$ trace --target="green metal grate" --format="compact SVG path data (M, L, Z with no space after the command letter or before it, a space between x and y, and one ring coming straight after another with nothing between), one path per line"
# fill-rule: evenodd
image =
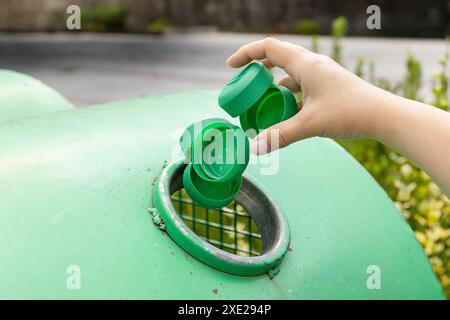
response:
M236 255L245 256L257 256L261 254L262 246L262 241L258 226L244 208L235 201L232 202L227 206L220 209L209 209L201 207L195 204L183 188L173 194L171 198L174 207L189 228L201 238L211 244L220 249Z

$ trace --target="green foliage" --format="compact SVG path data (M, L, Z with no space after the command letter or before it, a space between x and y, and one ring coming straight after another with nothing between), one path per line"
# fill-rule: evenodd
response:
M341 64L342 64L342 51L341 40L343 36L345 36L346 33L348 29L348 23L346 18L342 16L338 16L332 23L332 29L331 31L333 39L332 53L331 56L335 61Z
M315 52L319 52L318 45L318 40L319 26L315 20L311 19L302 19L297 22L295 29L297 33L305 35L311 35L311 51Z
M413 163L390 148L374 140L362 139L351 141L338 141L348 151L366 168L387 193L413 229L417 238L431 262L433 269L440 281L447 298L450 298L450 200L439 188L426 173L417 167ZM413 99L419 100L418 93L422 83L422 75L421 64L412 54L408 54L406 65L406 73L404 79L398 83L392 84L389 80L376 77L374 61L369 62L367 76L365 68L366 64L362 58L358 59L355 69L357 75L376 85L394 93ZM441 70L433 76L432 104L441 109L449 110L448 88L449 74L448 62L449 56L448 51L440 62ZM335 42L333 49L333 55L336 47L340 53L340 38L334 35Z
M369 82L374 83L376 82L375 77L375 65L374 61L370 61L369 64Z
M448 62L449 56L448 47L444 57L440 62L441 70L433 76L433 88L432 86L433 101L432 103L437 107L444 110L450 111L449 107L448 90L448 80L449 80L447 72L448 68Z
M338 16L340 17L335 18L332 23L332 36L337 39L339 40L340 39L345 35L348 29L348 23L347 19L343 16Z
M121 4L112 4L108 5L104 5L92 7L86 7L81 10L81 24L84 31L104 32L113 31L122 31L124 26L125 16L125 12Z
M297 33L305 35L317 35L319 32L319 27L317 23L317 22L312 19L303 19L299 21L298 20L296 27L296 29Z
M312 35L311 40L311 51L318 53L319 53L318 38L318 36L316 35Z
M408 54L407 63L407 74L404 81L403 86L403 96L407 98L415 100L419 100L418 96L418 92L421 86L421 82L422 74L420 62L416 58L410 54Z
M149 33L156 34L162 34L167 31L171 29L172 27L168 22L163 19L156 19L148 24L147 26L147 30Z
M356 63L355 72L354 72L358 77L362 77L364 72L364 67L365 63L364 59L360 58L358 58Z

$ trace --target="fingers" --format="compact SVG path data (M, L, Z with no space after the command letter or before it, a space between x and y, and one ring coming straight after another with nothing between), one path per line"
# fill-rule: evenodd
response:
M251 152L256 155L261 155L275 151L275 150L283 148L296 141L310 137L306 125L306 121L303 112L299 112L298 114L261 132L251 143Z
M294 93L301 92L301 88L299 84L293 78L289 76L286 76L286 77L279 81L278 84L287 88Z
M306 59L309 54L309 51L300 46L297 46L286 42L282 42L272 38L268 38L250 43L243 46L239 49L227 59L227 64L233 67L240 67L254 60L261 60L266 59L273 65L282 68L294 78L298 78L298 65L302 63Z
M263 59L259 61L265 66L270 69L274 67L274 65L266 58Z
M271 67L275 66L284 69L289 76L281 80L279 84L286 87L294 92L299 92L301 89L298 83L300 83L300 70L311 61L312 53L302 47L285 42L281 42L272 38L267 38L262 40L257 41L244 45L227 59L227 64L232 67L240 67L254 60L259 60L266 66ZM261 132L254 140L251 145L251 152L258 155L264 154L284 147L298 140L309 137L306 128L306 123L304 111L302 110L295 116L281 123L275 125ZM299 110L303 106L300 103Z

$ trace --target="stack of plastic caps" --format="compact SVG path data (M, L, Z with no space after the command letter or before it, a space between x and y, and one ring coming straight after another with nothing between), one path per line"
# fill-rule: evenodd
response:
M242 129L252 138L261 131L275 124L283 121L295 115L298 111L296 100L291 91L284 87L273 84L273 76L265 66L259 63L251 63L243 69L232 79L228 82L219 95L219 104L231 117L235 117L239 116Z
M247 66L228 82L219 95L219 104L230 116L235 117L239 116L242 128L237 127L226 120L218 118L207 119L193 124L186 129L180 140L180 144L188 164L183 174L183 183L186 191L195 203L207 208L220 208L230 203L236 196L240 190L242 182L242 175L249 163L249 143L246 134L251 137L272 125L285 120L296 114L298 110L294 95L284 87L273 84L273 77L269 70L259 63L252 63Z
M189 194L194 202L206 208L221 208L231 202L236 196L240 189L242 182L242 175L248 164L249 160L249 142L243 130L226 120L217 118L212 118L195 123L188 127L183 134L180 140L181 148L188 163L183 174L183 184L187 193Z

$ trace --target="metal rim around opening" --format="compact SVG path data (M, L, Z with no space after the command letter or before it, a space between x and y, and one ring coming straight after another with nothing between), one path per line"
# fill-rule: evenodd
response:
M192 256L209 266L227 273L244 276L253 276L268 273L277 268L288 250L290 239L290 232L287 220L278 207L262 188L256 184L248 175L244 175L241 190L235 199L247 210L258 226L262 239L262 255L246 257L233 254L220 249L203 240L187 226L172 204L171 195L182 186L182 176L186 165L182 159L169 164L164 168L153 189L153 215L158 216L159 226L163 225L166 232L179 246Z

